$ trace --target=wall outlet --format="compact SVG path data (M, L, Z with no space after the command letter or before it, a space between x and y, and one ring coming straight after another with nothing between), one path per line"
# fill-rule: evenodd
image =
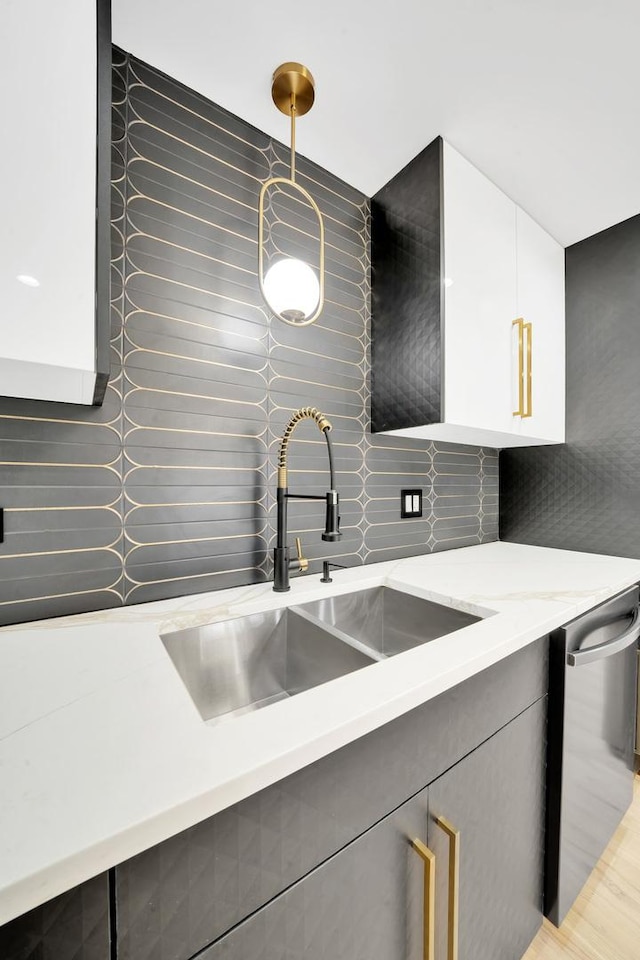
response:
M403 489L401 492L401 518L409 518L422 517L422 489Z

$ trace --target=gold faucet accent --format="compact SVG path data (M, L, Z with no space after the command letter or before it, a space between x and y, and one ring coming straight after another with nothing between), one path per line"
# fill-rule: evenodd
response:
M295 541L297 558L296 559L299 569L301 573L305 573L308 569L309 563L308 559L303 556L301 538L296 536Z
M306 419L311 419L315 421L319 430L323 433L330 431L332 427L331 423L325 415L315 407L304 407L299 409L294 413L286 427L281 441L278 458L278 487L282 489L288 487L287 464L288 444L294 430L298 423Z

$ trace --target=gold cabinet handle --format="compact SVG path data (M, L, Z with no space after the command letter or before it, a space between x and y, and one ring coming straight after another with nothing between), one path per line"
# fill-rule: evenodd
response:
M435 822L445 833L449 839L448 906L448 960L458 960L458 925L459 903L459 867L460 845L460 833L445 817L438 817Z
M424 960L434 960L435 938L435 872L436 860L435 855L420 839L413 839L411 845L424 862L424 901L423 922L424 926L423 941L423 954Z
M512 327L518 325L518 409L513 412L513 416L525 417L524 404L524 330L525 324L523 318L518 318L512 322Z
M532 404L532 322L523 323L523 328L527 334L527 345L526 354L527 358L526 371L526 391L527 401L526 412L522 413L523 418L528 418L533 415Z

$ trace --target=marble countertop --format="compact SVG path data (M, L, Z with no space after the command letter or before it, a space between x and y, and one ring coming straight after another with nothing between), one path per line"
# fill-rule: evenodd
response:
M265 584L0 629L0 924L240 800L419 705L514 652L640 579L640 561L505 543L491 544L334 572L332 585L321 584L317 575L293 580L290 594L276 594ZM485 617L462 630L257 711L214 726L204 724L162 644L160 634L188 626L290 605L383 583Z

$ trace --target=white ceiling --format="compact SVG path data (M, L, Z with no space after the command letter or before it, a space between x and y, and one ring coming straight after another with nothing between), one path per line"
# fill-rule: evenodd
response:
M298 122L298 151L371 196L439 133L450 142L566 246L640 212L640 0L298 0L113 0L114 42L281 140L288 141L288 120L272 106L269 83L274 68L285 60L300 60L312 70L316 80L316 103L311 113Z

